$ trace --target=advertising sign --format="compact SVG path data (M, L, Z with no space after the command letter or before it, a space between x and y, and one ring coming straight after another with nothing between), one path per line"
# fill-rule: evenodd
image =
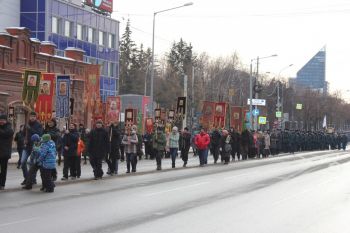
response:
M85 0L85 4L92 7L102 11L105 11L111 13L113 12L113 0Z

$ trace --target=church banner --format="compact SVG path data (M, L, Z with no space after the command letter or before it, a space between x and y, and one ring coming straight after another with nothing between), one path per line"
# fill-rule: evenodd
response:
M215 103L214 123L214 126L219 128L223 128L225 127L226 113L227 103L223 102L217 102L219 103Z
M68 75L57 75L56 78L56 117L59 118L68 118L70 115L70 76Z
M121 101L120 96L108 96L107 99L106 106L107 104L106 118L106 122L109 123L116 121L120 121L119 117L120 113L121 105Z
M214 122L214 116L215 106L215 102L205 101L203 101L202 115L201 119L201 123L204 128L208 128L208 129L212 127Z
M243 118L242 107L240 106L231 106L230 124L230 126L236 130L237 131L241 133L243 129Z
M55 74L44 73L43 75L42 73L42 78L40 81L39 95L35 105L35 111L38 114L40 121L45 122L51 119L52 117L52 105L54 93L55 81Z
M89 112L88 118L92 120L93 122L98 119L102 119L103 117L103 111L102 104L100 98L100 65L94 65L92 64L87 66L87 76L85 84L86 95L88 112Z
M41 72L33 71L26 70L24 74L24 79L22 95L22 100L28 105L33 105L37 100L39 93L39 89L41 77Z

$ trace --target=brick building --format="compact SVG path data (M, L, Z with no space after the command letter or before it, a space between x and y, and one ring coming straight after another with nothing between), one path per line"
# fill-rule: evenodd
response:
M77 123L88 123L88 112L85 107L87 102L84 99L84 88L88 67L92 65L83 61L84 51L80 49L70 47L65 49L65 57L55 55L56 45L51 42L39 41L40 40L30 38L30 30L22 27L8 27L6 32L0 32L0 111L6 110L10 107L14 107L15 112L15 117L13 123L17 130L25 121L28 111L30 111L29 107L25 106L22 101L23 74L25 70L34 70L46 73L65 74L70 74L72 78L71 87L72 98L74 98L74 112L72 120Z

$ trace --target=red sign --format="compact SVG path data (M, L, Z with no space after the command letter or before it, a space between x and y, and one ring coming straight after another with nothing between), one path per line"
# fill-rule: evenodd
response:
M242 107L238 106L232 106L231 108L230 123L231 127L235 129L236 131L241 132L242 132L243 128L243 116Z
M210 128L214 121L214 120L215 102L205 101L203 101L203 106L202 113L201 124L206 128Z
M85 0L85 4L92 7L102 11L105 11L111 13L113 12L113 0Z
M215 104L214 122L214 126L221 128L224 128L225 126L226 112L227 104L224 102L220 102Z
M115 122L115 121L119 122L119 118L121 106L121 101L119 96L109 96L107 97L106 110L106 122L108 123Z
M52 117L52 104L54 92L55 80L55 74L42 74L42 77L40 81L39 91L39 95L35 105L35 110L38 114L40 121L45 122L51 119Z

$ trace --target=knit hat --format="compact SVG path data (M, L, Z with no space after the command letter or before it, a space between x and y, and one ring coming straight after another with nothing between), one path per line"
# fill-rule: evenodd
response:
M34 142L40 142L40 136L37 134L35 134L31 136L31 141Z
M103 123L102 119L98 119L96 122L96 124L103 124Z
M51 137L50 134L44 134L42 137L42 141L45 142L49 141L50 139L51 141Z
M7 115L5 114L0 114L0 120L7 120Z
M172 131L178 131L178 129L175 125L172 129Z
M31 111L29 115L32 116L37 116L37 113L33 111L32 112Z

